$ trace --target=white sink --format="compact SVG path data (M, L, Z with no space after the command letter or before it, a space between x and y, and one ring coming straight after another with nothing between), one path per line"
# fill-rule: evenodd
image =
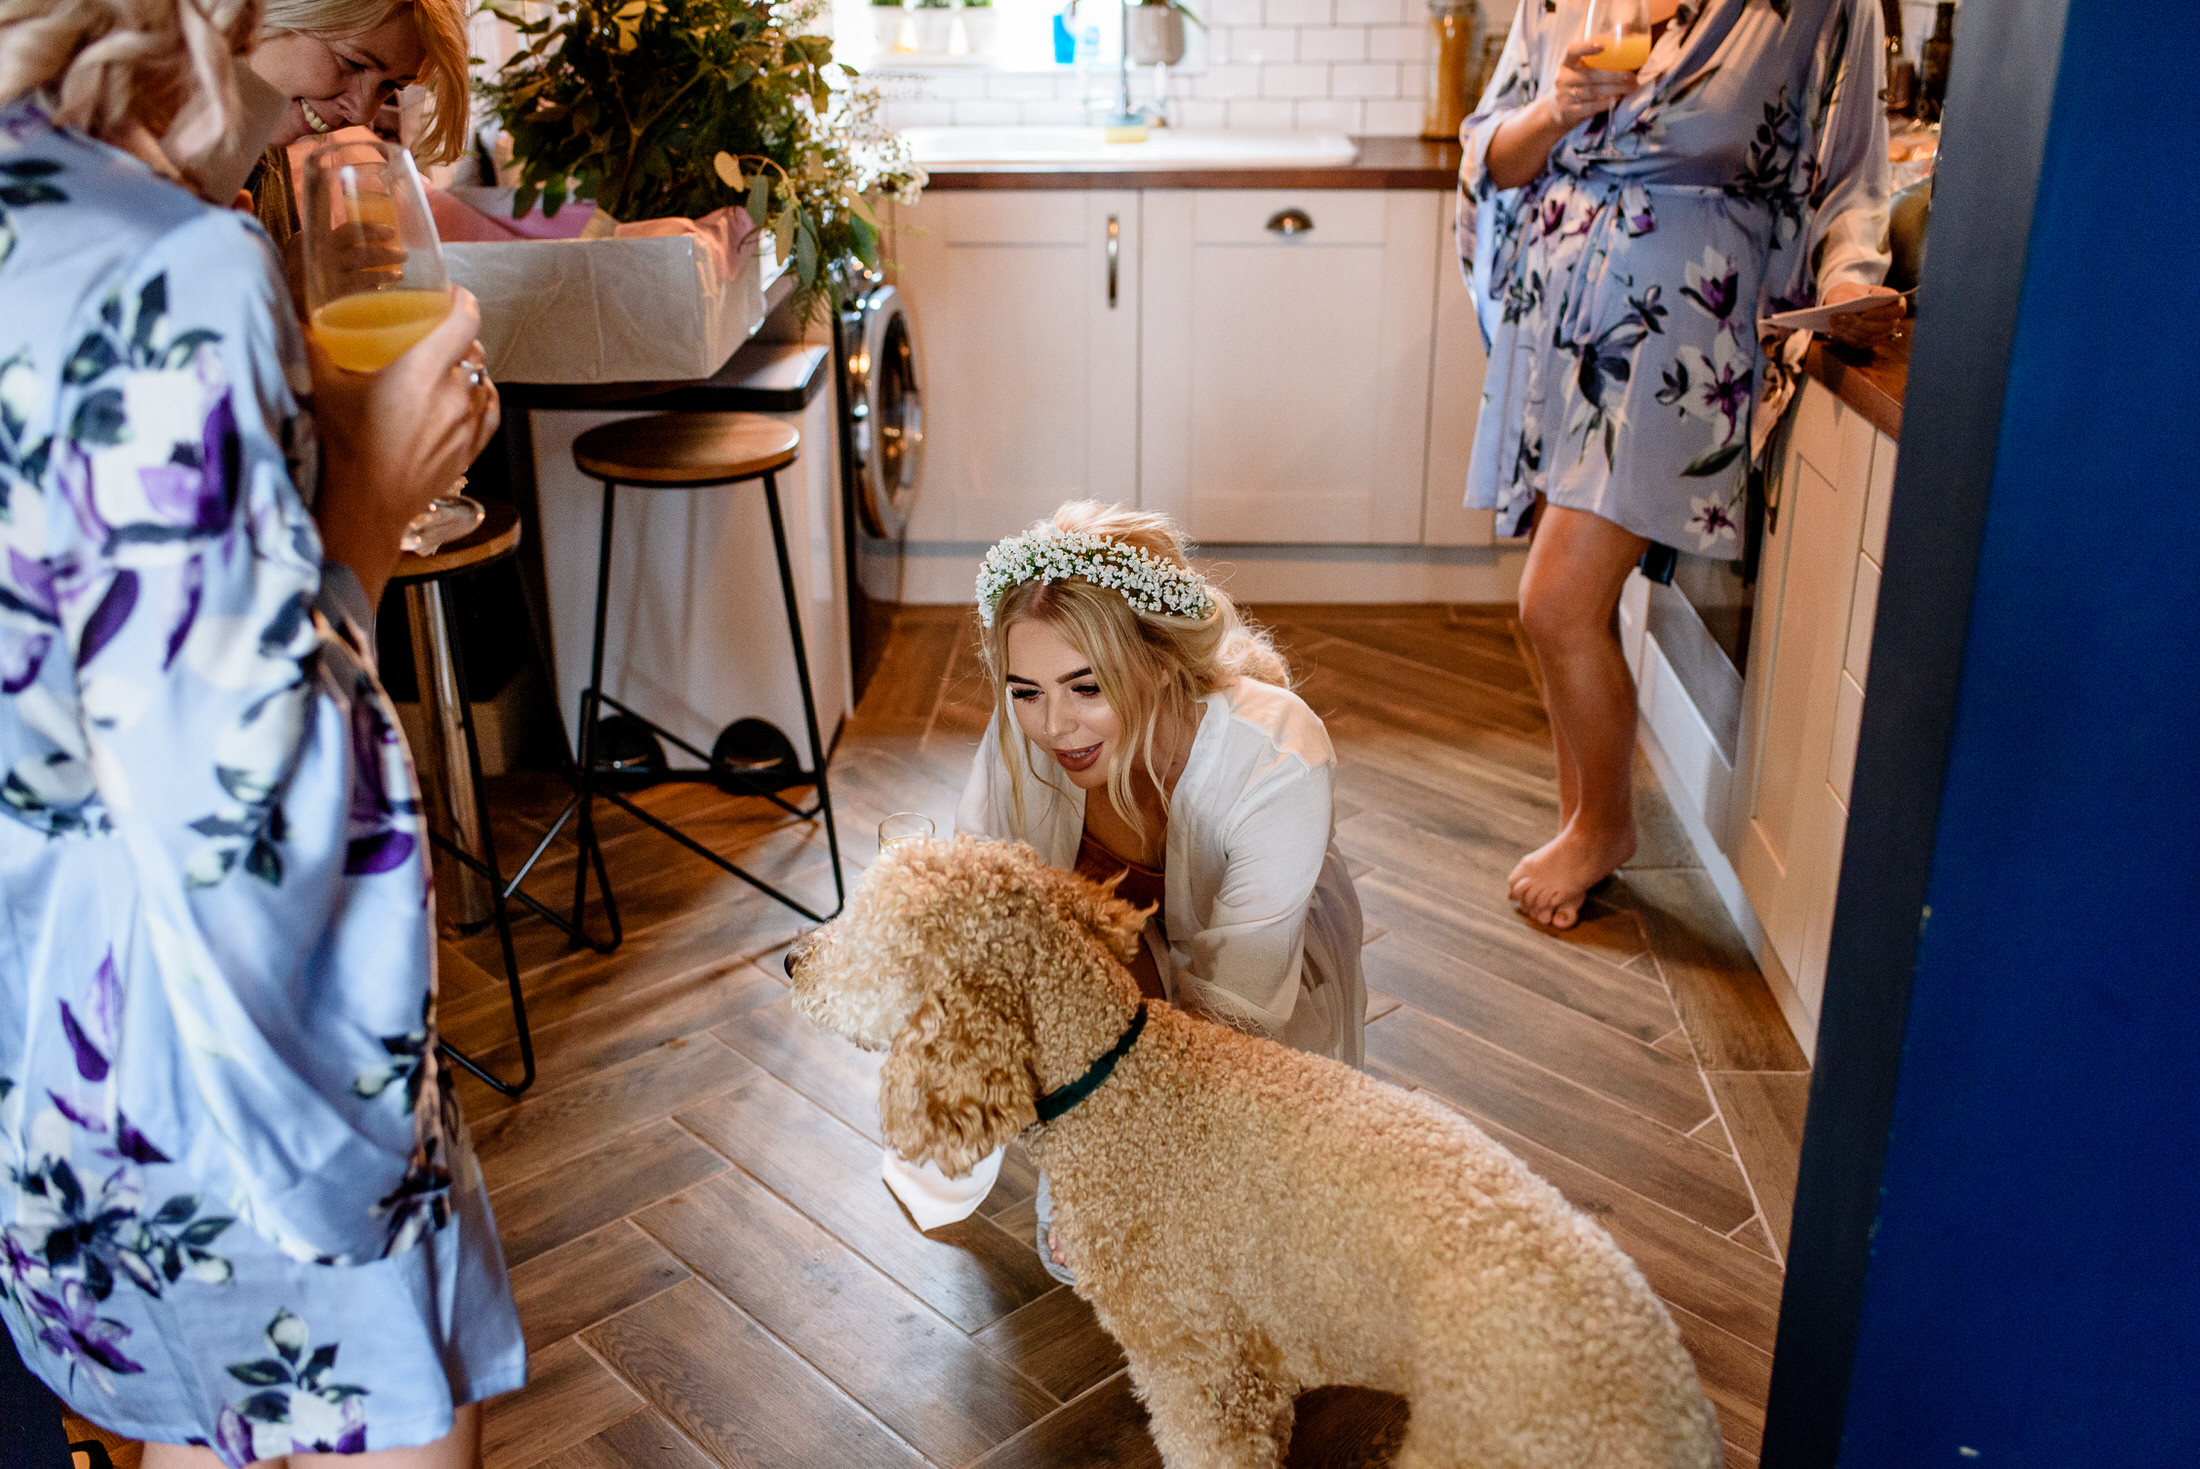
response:
M1149 129L1145 141L1110 143L1101 127L1030 126L912 127L903 131L917 162L929 168L976 167L1028 169L1134 169L1340 167L1353 163L1357 146L1344 134L1166 128Z

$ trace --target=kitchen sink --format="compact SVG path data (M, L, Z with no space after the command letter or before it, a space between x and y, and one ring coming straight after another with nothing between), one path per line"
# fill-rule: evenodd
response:
M1097 126L971 126L910 128L903 131L917 162L931 169L970 167L1041 169L1186 169L1343 167L1355 161L1358 147L1345 134L1333 133L1152 128L1140 142L1107 142L1104 129Z

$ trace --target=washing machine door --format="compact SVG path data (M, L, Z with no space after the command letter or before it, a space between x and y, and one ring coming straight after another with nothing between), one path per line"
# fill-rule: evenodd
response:
M853 308L848 359L851 444L857 508L868 534L898 542L905 534L919 478L924 432L921 394L912 324L895 287L883 284L860 297Z

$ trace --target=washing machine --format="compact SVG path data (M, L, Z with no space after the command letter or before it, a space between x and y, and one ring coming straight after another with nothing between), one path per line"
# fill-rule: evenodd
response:
M834 345L838 372L843 538L847 563L849 662L855 696L859 701L882 656L895 610L902 600L904 543L922 470L924 426L915 324L901 291L874 274L860 281L838 314Z

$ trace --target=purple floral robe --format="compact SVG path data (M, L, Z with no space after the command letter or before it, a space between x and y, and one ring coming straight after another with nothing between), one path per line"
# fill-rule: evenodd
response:
M55 127L31 100L0 109L0 689L0 1313L28 1365L84 1417L137 1438L210 1444L232 1465L301 1448L352 1451L425 1443L449 1431L453 1406L520 1385L525 1356L484 1191L434 1050L432 901L416 787L391 708L375 677L365 603L348 571L324 567L309 505L314 461L299 339L266 238L244 215L210 207L122 153Z
M1537 493L1683 551L1730 559L1741 556L1740 521L1748 468L1793 389L1792 359L1776 331L1760 341L1759 316L1814 303L1837 282L1880 283L1886 271L1887 133L1882 105L1883 31L1878 0L1688 0L1663 31L1630 97L1562 138L1541 174L1519 189L1496 189L1484 168L1496 128L1548 88L1583 19L1580 5L1524 0L1480 109L1463 124L1458 243L1490 353L1465 503L1497 510L1500 535L1524 534Z

